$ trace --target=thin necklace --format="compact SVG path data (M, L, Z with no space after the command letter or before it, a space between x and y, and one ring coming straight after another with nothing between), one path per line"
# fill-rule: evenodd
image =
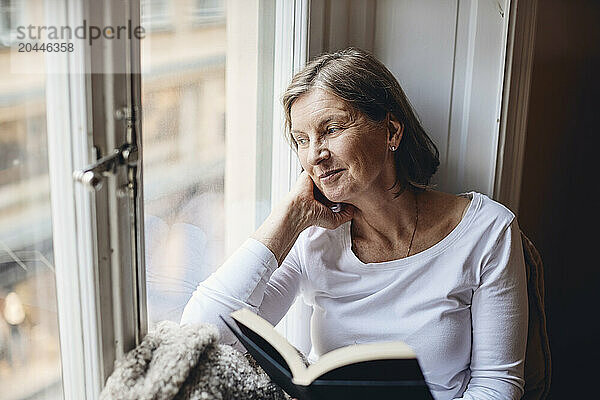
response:
M419 212L417 194L413 192L414 196L415 204L415 224L414 228L409 245L408 250L405 256L405 258L409 256L412 246L414 238L416 233L418 222ZM355 229L352 223L351 224L351 230ZM352 238L351 236L351 240L352 242Z
M416 216L415 219L415 224L411 239L409 245L407 253L405 257L405 258L409 256L412 246L414 238L416 233L418 221L419 213L417 194L413 192L414 196L415 204L415 212Z

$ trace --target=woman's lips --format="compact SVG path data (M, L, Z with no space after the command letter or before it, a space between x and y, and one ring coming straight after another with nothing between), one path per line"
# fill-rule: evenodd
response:
M344 170L342 169L337 169L339 170L334 170L326 173L324 174L319 177L322 183L328 183L332 182L338 178Z

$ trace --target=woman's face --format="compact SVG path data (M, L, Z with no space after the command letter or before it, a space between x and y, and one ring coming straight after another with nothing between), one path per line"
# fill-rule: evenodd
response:
M291 108L291 133L297 144L298 155L302 166L325 196L333 202L341 202L352 203L352 200L376 190L391 187L395 180L393 153L388 150L388 131L383 123L372 122L360 112L354 111L340 98L322 89L313 89L295 100Z

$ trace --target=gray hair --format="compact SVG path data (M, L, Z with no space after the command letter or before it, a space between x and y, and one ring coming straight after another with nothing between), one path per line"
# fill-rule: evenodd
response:
M297 150L297 144L291 134L291 107L298 98L314 88L323 89L341 98L354 110L360 112L373 122L383 122L390 112L404 127L403 137L394 156L396 171L396 181L392 187L400 186L397 196L407 188L416 191L422 191L431 187L430 182L440 163L438 149L423 128L400 85L391 72L371 54L358 48L348 48L341 51L321 55L311 61L299 72L294 77L282 97L282 101L285 113L285 131L288 142Z

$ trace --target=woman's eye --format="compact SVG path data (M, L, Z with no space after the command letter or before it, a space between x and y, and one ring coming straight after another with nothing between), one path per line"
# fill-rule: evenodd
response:
M336 133L336 132L340 130L340 128L336 127L330 127L328 128L327 129L327 133L330 134Z
M296 138L296 143L299 145L303 145L307 143L308 142L307 139L303 138Z

